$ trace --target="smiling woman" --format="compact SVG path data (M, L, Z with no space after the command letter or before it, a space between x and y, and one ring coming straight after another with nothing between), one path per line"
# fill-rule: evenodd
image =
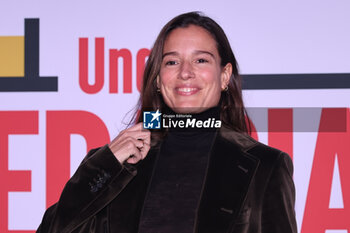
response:
M135 125L123 131L109 144L97 149L90 151L64 189L58 202L46 211L38 232L80 233L87 232L110 232L151 233L188 232L211 233L215 232L254 233L297 233L294 208L295 192L292 176L293 165L288 155L278 150L259 143L250 137L243 102L237 63L227 38L221 27L212 19L197 12L190 12L176 17L166 24L158 35L145 68L139 106L140 111L158 111L170 116L191 115L195 120L187 118L189 122L208 122L212 129L193 123L196 127L175 127L151 132L142 128L143 114L135 114ZM219 122L218 128L209 122Z
M226 89L232 73L232 66L229 62L222 68L221 61L214 38L210 34L210 33L201 27L193 25L184 28L178 28L172 31L168 36L165 42L163 52L163 61L160 70L160 74L157 79L157 85L167 106L178 112L188 113L189 112L193 113L202 111L208 108L218 105L222 90Z

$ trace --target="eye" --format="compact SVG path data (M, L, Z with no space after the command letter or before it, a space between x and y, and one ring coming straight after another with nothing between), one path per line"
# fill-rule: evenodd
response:
M172 60L168 61L164 64L167 65L171 65L169 66L174 65L175 65L178 63L175 61Z
M197 63L207 63L208 61L208 60L201 58L197 60Z

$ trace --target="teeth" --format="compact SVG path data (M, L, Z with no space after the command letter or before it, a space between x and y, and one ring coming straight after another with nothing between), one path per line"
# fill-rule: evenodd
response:
M198 89L196 88L179 88L178 90L182 92L190 92Z

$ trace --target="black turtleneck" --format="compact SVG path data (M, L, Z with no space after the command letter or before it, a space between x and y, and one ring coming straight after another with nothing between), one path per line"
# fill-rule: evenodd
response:
M168 133L161 146L155 167L154 174L151 181L148 193L145 199L143 211L140 221L139 233L155 233L180 232L182 233L193 232L194 224L202 187L209 159L209 155L215 134L215 130L201 129L169 129ZM203 120L210 118L219 119L219 108L215 107L198 114L190 114L195 118Z

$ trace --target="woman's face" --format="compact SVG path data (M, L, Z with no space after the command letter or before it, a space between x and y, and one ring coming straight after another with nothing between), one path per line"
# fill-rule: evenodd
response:
M178 28L173 30L168 36L165 42L163 50L163 58L159 75L157 78L157 84L160 89L164 100L167 105L176 112L181 113L194 113L203 111L218 104L221 96L221 92L228 84L232 71L232 66L229 62L224 68L220 65L221 60L216 46L216 42L208 31L198 26L191 25L185 28Z

